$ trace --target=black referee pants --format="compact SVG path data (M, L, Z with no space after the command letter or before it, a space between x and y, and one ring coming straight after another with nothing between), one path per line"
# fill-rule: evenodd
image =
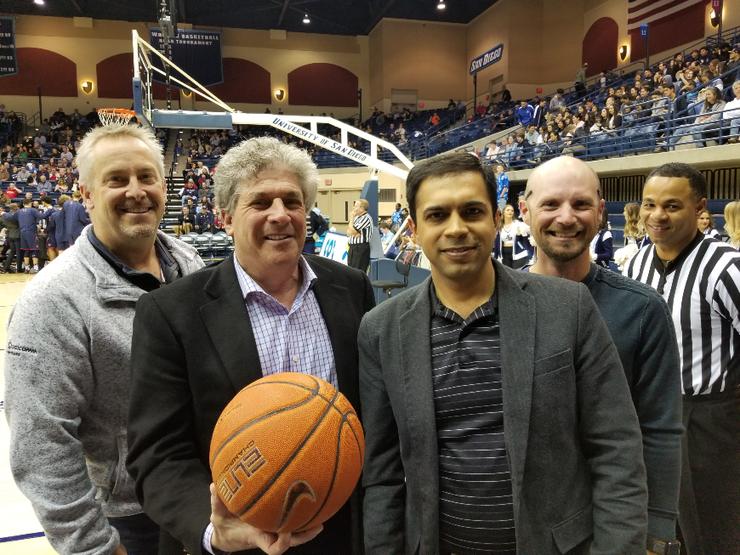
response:
M359 269L364 272L367 272L370 260L370 243L360 243L358 244L349 244L348 262L348 266Z
M740 387L736 387L722 394L683 398L683 423L686 430L682 442L682 463L681 486L679 501L679 523L686 551L690 555L740 555Z

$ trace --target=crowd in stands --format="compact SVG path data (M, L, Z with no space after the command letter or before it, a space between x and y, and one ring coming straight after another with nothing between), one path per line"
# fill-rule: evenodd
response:
M34 273L75 242L81 231L89 222L79 187L79 175L75 162L76 153L81 139L90 128L100 124L96 111L83 115L76 109L68 115L60 108L40 124L33 134L25 136L22 118L0 104L0 212L0 223L3 245L0 254L0 273L13 272Z
M507 180L504 170L528 167L562 154L593 158L635 152L668 150L687 140L696 145L737 142L740 135L740 45L720 44L713 48L697 48L684 57L683 53L626 77L603 73L590 89L585 82L585 66L579 69L574 90L567 92L559 88L552 96L514 101L506 88L497 96L467 112L465 102L450 99L446 108L414 111L405 106L387 114L376 108L364 122L348 121L368 133L395 144L412 159L432 155L483 135L515 126L515 131L487 144L479 153L481 158L497 166L497 179ZM48 214L38 225L47 226L49 209L61 197L77 193L79 186L74 158L81 136L100 121L95 110L83 115L76 109L68 115L60 107L29 136L23 136L22 117L0 105L0 202L8 212L11 203L30 199L39 213ZM248 126L231 130L193 130L187 138L180 133L175 151L187 158L181 186L177 185L176 222L171 227L176 234L217 233L224 230L213 202L213 173L220 157L234 144L255 136L273 135L308 151L320 167L353 165L349 160L270 126ZM332 125L318 125L318 133L340 142L340 131ZM350 133L348 146L369 153L370 143ZM381 148L378 156L391 160L393 155ZM400 222L388 221L387 228L392 232Z
M568 104L561 88L552 97L521 100L513 110L513 119L520 127L497 142L491 141L480 153L482 158L493 163L502 163L511 168L521 168L536 165L547 159L564 154L593 158L642 151L659 151L674 147L680 141L690 141L697 146L705 146L708 141L715 143L737 143L740 126L740 44L733 46L724 43L710 51L707 47L694 50L688 56L678 53L669 61L661 62L655 67L638 71L630 78L610 84L605 75L579 102Z

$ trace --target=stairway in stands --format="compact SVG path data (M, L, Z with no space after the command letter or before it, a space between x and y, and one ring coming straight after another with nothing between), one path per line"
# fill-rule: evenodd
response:
M167 177L167 191L165 212L160 227L164 232L174 236L174 227L178 222L178 216L181 212L181 202L178 192L184 185L184 180L181 173L182 170L180 166L176 149L177 144L178 130L170 129L167 143L168 147L164 154L165 172L169 176L171 172L171 178Z

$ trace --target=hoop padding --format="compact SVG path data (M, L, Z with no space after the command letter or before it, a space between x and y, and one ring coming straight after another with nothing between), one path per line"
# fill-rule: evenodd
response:
M102 108L97 110L98 115L100 120L103 125L126 125L132 119L136 117L136 113L134 110L119 108Z

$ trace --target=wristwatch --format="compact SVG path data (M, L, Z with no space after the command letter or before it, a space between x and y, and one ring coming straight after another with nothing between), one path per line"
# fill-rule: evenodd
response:
M647 550L659 555L680 555L680 542L674 539L670 540L651 537L647 537Z

